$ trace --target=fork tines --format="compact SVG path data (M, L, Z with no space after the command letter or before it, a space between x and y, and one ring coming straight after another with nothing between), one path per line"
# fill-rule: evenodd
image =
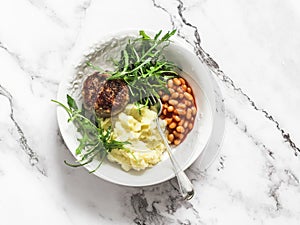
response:
M139 102L143 104L147 104L148 101L148 105L151 106L155 105L158 101L156 97L151 93L147 93L144 89L142 89L145 95L141 101Z

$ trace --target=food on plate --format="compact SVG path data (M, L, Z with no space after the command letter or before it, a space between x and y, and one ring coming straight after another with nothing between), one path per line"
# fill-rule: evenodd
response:
M99 165L90 172L96 171L101 165L105 158L120 165L123 170L127 171L131 169L138 170L143 170L160 162L166 147L163 143L156 124L158 113L154 110L152 98L159 98L163 104L162 113L160 117L160 127L164 130L170 144L176 146L182 143L193 127L197 110L194 95L191 87L185 79L179 76L180 69L164 57L163 50L169 45L171 36L175 35L175 30L162 36L161 31L152 38L143 31L140 31L140 38L130 39L124 49L120 50L120 58L113 60L116 68L112 71L105 71L88 61L87 65L96 71L91 74L86 74L82 87L82 105L80 109L72 97L67 94L67 104L52 100L65 109L69 117L68 122L72 121L80 135L78 139L79 144L75 152L77 156L77 164L65 164L76 167L85 165L97 160Z
M164 36L161 37L161 31L152 38L147 35L144 31L140 31L140 36L142 37L133 40L129 40L129 42L121 52L121 59L115 63L116 69L111 74L112 76L108 78L109 80L118 79L124 80L128 86L130 93L131 102L142 102L151 95L159 97L158 92L161 91L167 90L166 86L168 79L178 76L176 65L164 58L163 51L169 44L171 36L175 35L175 29L171 32L167 32ZM147 100L145 105L148 105Z
M178 145L185 139L187 135L193 128L197 111L196 104L194 99L194 95L191 87L185 79L181 77L177 77L172 79L169 79L167 84L168 90L167 92L160 92L161 99L163 105L162 114L160 118L165 120L167 124L167 129L168 133L167 136L170 144Z
M94 111L100 117L109 117L117 114L121 112L129 102L129 90L126 84L123 80L118 79L110 80L106 80L111 76L110 74L95 72L95 73L87 77L85 81L84 81L82 93L83 97L84 107L90 111Z
M156 112L146 107L139 109L135 104L128 104L123 112L122 112L116 117L113 135L114 139L121 142L128 142L131 144L126 144L123 149L114 149L108 154L108 158L110 161L119 163L124 170L127 171L131 169L138 170L142 170L148 167L151 167L159 162L163 153L166 149L166 147L163 143L157 129L155 120L157 116ZM161 119L160 124L162 129L164 130L166 126L166 122Z
M90 115L86 114L84 107L79 109L75 100L71 96L67 95L67 105L64 104L55 100L51 100L56 103L64 109L67 113L69 117L67 122L73 122L81 136L78 140L79 144L76 150L75 149L75 154L80 158L77 164L71 164L65 161L66 164L73 167L78 167L83 166L90 163L95 159L99 161L98 165L94 170L90 171L91 173L97 170L101 165L108 152L109 152L113 149L122 149L127 142L122 142L114 140L112 136L112 128L109 119L101 118L98 117L94 114Z
M108 74L100 74L100 72L96 72L86 78L83 84L82 92L83 98L84 107L89 110L92 111L95 107L95 102L97 101L99 89L103 86L104 82L106 82L106 78L110 75Z

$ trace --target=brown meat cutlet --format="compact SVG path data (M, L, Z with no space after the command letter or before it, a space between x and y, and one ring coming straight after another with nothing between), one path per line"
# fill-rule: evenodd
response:
M87 110L92 111L94 110L97 116L102 117L106 117L113 116L121 112L129 102L129 90L125 82L121 80L117 79L113 80L106 80L111 75L107 74L100 74L99 72L95 72L95 73L87 77L84 82L82 92L83 96L84 106Z

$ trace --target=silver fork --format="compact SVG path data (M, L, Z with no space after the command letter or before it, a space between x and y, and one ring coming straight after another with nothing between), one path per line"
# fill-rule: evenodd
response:
M148 98L149 102L151 106L155 106L157 108L157 112L156 123L159 133L167 149L168 154L173 167L173 169L177 179L180 191L184 199L189 200L194 196L194 190L193 186L191 182L183 170L182 170L174 156L172 152L172 150L164 133L161 128L160 124L159 123L159 117L162 111L162 101L151 94Z

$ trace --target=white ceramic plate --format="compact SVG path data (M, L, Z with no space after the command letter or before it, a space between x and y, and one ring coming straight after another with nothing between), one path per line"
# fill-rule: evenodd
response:
M204 150L209 142L213 129L216 103L214 87L208 70L191 51L184 47L180 41L172 37L173 42L166 48L165 53L166 58L173 62L186 73L181 76L186 78L193 89L198 110L194 127L182 144L172 150L180 166L185 170L195 161ZM100 42L90 48L87 54L79 54L77 58L78 65L68 68L64 78L59 87L57 100L66 104L66 95L69 94L78 102L82 101L81 96L81 91L83 80L94 71L85 65L87 61L106 69L113 69L109 58L118 56L120 50L126 44L129 37L136 37L139 31L127 31L104 37ZM131 171L127 172L123 171L119 165L105 160L100 168L94 174L99 177L106 180L117 184L129 186L144 186L156 184L165 181L174 177L172 166L167 154L165 152L161 162L154 166L143 171ZM76 129L72 123L67 123L68 115L62 108L58 107L57 112L58 122L61 134L68 148L76 158L75 150L78 145ZM88 170L92 170L97 166L98 162L96 161L85 166Z

